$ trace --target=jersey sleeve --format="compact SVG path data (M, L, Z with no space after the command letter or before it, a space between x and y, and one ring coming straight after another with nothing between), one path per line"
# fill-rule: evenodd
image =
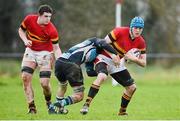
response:
M21 29L25 31L26 30L30 20L30 15L28 15L28 17L27 15L23 21L22 20L21 26L20 24Z
M112 42L116 41L117 39L120 35L120 29L118 28L116 28L112 30L108 35L109 37Z
M141 36L140 40L141 38L141 44L140 42L139 48L141 52L141 54L145 54L146 52L146 45L145 41Z
M53 24L52 26L52 30L50 38L51 36L51 40L53 44L57 44L59 39L58 31L57 30Z

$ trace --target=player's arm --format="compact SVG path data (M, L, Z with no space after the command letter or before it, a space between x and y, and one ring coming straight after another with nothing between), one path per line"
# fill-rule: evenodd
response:
M62 53L61 49L60 48L58 43L54 44L53 43L53 47L54 55L56 60L59 58Z
M113 55L117 55L117 53L115 49L111 46L109 46L111 45L107 43L105 39L101 39L95 42L95 46L98 48L103 49L109 52L110 53L115 54Z
M111 57L113 61L116 66L119 66L120 59L118 54L116 50L109 44L107 42L105 39L100 40L102 41L97 41L97 43L96 43L98 46L98 48L104 49Z
M28 47L32 46L32 41L27 38L27 32L26 34L27 30L27 25L31 25L29 22L31 21L30 17L31 18L30 16L26 16L24 20L22 22L20 26L18 31L19 35L23 42L24 42L25 46L30 46Z
M53 32L52 30L51 36L51 40L53 45L53 49L54 55L56 60L59 58L62 53L61 49L58 42L60 41L57 41L61 39L60 38L57 30L53 24L52 23Z
M124 56L125 59L130 60L139 65L140 66L145 67L146 65L146 54L141 54L139 58L130 54L131 53L126 53Z
M18 31L19 35L23 42L24 42L25 46L32 46L32 41L27 39L26 32L26 30L21 27L20 27Z
M109 44L113 42L111 40L108 34L104 39L105 39L106 43L110 43Z

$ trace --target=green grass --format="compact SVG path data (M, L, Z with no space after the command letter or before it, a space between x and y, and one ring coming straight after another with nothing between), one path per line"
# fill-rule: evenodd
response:
M84 100L81 102L74 105L68 106L69 114L65 115L49 115L46 108L44 98L42 94L42 90L39 83L37 71L36 72L33 79L33 84L35 95L35 99L38 111L37 115L27 115L27 106L22 86L22 82L19 75L20 63L10 61L7 65L4 61L0 68L0 120L8 120L12 119L21 120L39 120L37 119L46 120L52 120L50 119L59 120L133 120L152 120L173 119L177 120L180 119L180 70L179 66L169 69L164 69L160 67L154 66L150 66L145 69L135 66L130 66L130 71L132 75L136 81L137 86L137 90L129 105L128 109L129 117L121 117L117 116L118 110L119 110L120 100L122 93L123 89L121 86L111 87L111 78L108 79L102 86L98 94L93 101L88 115L80 115L79 111L83 104ZM51 80L53 96L53 101L55 101L55 97L58 83L54 76L53 76ZM87 94L89 88L94 78L89 78L85 76L85 86L86 88L85 93ZM71 94L73 89L69 88L67 94Z

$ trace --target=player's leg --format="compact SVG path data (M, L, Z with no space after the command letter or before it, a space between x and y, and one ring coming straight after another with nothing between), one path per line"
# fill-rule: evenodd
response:
M60 59L56 61L55 64L55 75L59 82L59 85L58 90L56 96L56 101L60 101L64 99L64 95L65 95L67 89L68 81L66 79L66 75L64 74L66 70L67 67L68 69L70 65L69 64L65 62Z
M134 81L131 77L127 69L124 70L110 75L115 79L115 80L123 86L125 87L125 89L121 98L121 107L120 107L118 115L127 115L127 114L126 110L129 103L136 89L136 84L135 86Z
M51 71L49 70L40 70L40 76L39 74L40 78L40 83L43 90L44 97L46 102L47 107L49 107L51 103L51 88L50 81Z
M45 55L41 57L43 58L38 58L39 60L38 65L40 69L39 78L40 76L40 83L43 90L44 97L46 102L47 107L49 108L49 107L51 103L51 88L50 81L52 66L53 61L52 61L53 59L52 54L48 53L50 52L45 53L47 52L42 53Z
M61 105L64 106L69 105L80 102L83 99L84 95L83 77L82 72L80 66L77 65L72 63L71 65L67 65L69 66L64 72L64 74L66 78L69 82L70 85L73 89L73 94L70 96L65 97L61 102ZM65 91L64 89L63 91Z
M29 110L28 113L35 114L37 112L36 109L34 98L34 94L32 86L32 77L35 67L36 69L36 63L32 60L35 60L32 58L34 57L30 55L33 53L30 52L29 54L27 51L26 49L26 51L23 58L22 62L21 73L22 71L21 76L23 82L23 86L26 98L28 105Z
M107 70L107 65L103 62L101 62L97 64L95 68L97 73L98 73L96 80L94 80L89 90L88 95L86 101L83 106L83 107L80 111L81 114L87 114L89 109L90 104L91 102L98 92L101 85L104 81L105 79L106 81L108 73Z
M63 99L57 103L56 102L55 106L62 107L74 104L79 102L83 100L84 94L84 87L82 84L81 86L77 86L73 87L73 94L69 96L65 97L63 98L65 99Z
M67 88L68 82L67 81L59 83L58 92L57 90L56 100L59 101L65 98L64 97L64 96L67 90Z
M63 114L67 113L67 110L64 110L64 106L70 105L81 101L83 98L84 94L83 77L82 72L80 66L76 65L76 64L64 61L60 59L57 62L56 60L55 69L55 74L59 82L61 87L59 88L57 96L58 96L57 100L54 104L54 106L59 107L60 109L59 111L55 111L55 113L58 113ZM70 85L73 89L74 93L70 96L64 97L64 93L65 93L67 88L67 84L66 80L68 80Z

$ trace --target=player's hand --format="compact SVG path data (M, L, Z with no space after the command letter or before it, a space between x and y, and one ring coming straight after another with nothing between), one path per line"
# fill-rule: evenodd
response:
M120 63L120 59L119 55L112 54L112 56L111 56L114 63L116 67L119 67Z
M138 58L134 56L130 53L128 53L124 54L125 61L126 60L133 61L133 62L138 59Z
M24 41L25 46L31 47L32 45L32 41L31 41L27 39L27 40Z

